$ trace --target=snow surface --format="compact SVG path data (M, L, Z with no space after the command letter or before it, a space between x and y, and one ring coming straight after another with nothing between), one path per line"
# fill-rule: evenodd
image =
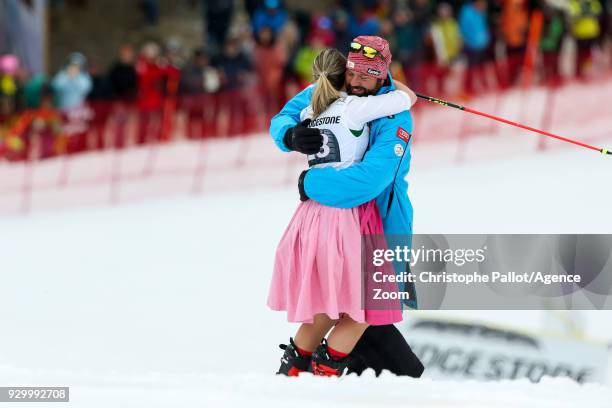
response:
M611 407L612 386L579 385L565 379L547 380L535 385L523 381L494 383L418 380L390 376L334 379L304 378L298 380L273 377L281 353L276 344L286 341L296 328L286 323L284 314L269 311L265 305L275 246L298 203L295 188L262 188L245 192L229 192L58 212L35 212L27 217L0 218L0 252L2 256L2 284L0 288L0 321L4 322L0 342L0 385L42 385L71 386L71 407L228 407L375 406L438 406L599 407ZM586 150L566 149L465 163L432 165L427 145L415 146L410 192L415 208L415 233L612 233L610 178L611 159ZM539 329L544 313L537 311L457 311L438 314ZM583 312L589 336L612 340L612 311Z

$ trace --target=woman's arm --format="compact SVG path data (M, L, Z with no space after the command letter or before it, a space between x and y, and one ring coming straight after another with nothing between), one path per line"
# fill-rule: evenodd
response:
M407 94L410 98L411 102L411 106L412 106L416 103L418 98L417 97L414 91L413 91L407 86L401 82L397 80L394 80L394 83L397 89L398 90L403 92Z
M405 85L395 80L395 84L398 89L384 94L365 97L358 97L352 96L348 98L346 108L344 115L348 122L350 127L355 130L360 129L367 123L376 119L397 114L409 110L416 101L416 94Z

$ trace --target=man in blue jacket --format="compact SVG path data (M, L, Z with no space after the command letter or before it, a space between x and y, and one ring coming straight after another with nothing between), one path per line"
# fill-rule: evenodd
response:
M341 208L352 208L375 199L379 208L385 233L403 237L393 244L409 245L412 232L413 209L407 194L408 185L405 179L409 170L412 121L411 113L407 111L371 122L369 147L361 162L341 170L330 167L309 169L301 174L298 183L301 200L312 199L324 205ZM385 368L398 375L420 376L424 368L394 325L382 326L370 326L363 335L353 352L365 364L351 368L359 373L365 368L372 368L379 374ZM361 96L385 93L395 89L391 76L387 74L390 63L390 55L385 67L380 67L380 59L371 58L384 48L388 49L387 41L379 37L361 36L354 39L351 45L347 61L346 87L349 94ZM316 154L322 146L323 140L317 128L309 128L299 123L300 112L309 105L313 87L307 88L291 99L271 121L270 133L277 146L283 151L296 151L306 154ZM416 296L413 289L411 293L411 300L406 304L416 309Z

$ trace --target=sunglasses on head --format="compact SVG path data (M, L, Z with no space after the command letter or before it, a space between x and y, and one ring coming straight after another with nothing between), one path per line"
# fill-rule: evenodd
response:
M357 53L361 51L366 58L368 58L372 59L381 54L380 53L380 52L372 47L361 44L357 42L351 42L350 47L350 52Z

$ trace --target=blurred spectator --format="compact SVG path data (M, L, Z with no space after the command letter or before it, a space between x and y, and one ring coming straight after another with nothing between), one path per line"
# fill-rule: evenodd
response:
M13 133L8 132L5 136L0 132L0 159L4 158L10 161L24 160L27 156L25 144L22 138L17 135ZM4 129L0 128L0 131Z
M393 59L390 68L390 72L393 78L404 83L408 82L405 76L404 66L397 57L397 48L398 38L393 21L389 18L383 17L381 20L379 35L388 40ZM351 41L349 40L348 45L350 46Z
M252 21L255 13L261 2L261 0L243 0L244 6L250 21Z
M291 55L297 51L299 44L301 40L299 28L295 22L290 19L283 27L276 37L276 38L283 46L287 52L287 55Z
M92 88L92 81L90 76L87 71L87 62L85 57L79 53L71 53L65 67L52 79L52 86L55 92L58 106L62 112L64 124L63 130L67 138L67 143L65 152L71 154L80 152L86 149L87 145L87 140L86 136L92 114L85 103L88 94Z
M555 85L559 83L561 79L559 64L559 60L564 33L564 29L563 14L561 10L545 4L542 10L544 18L540 47L542 53L543 71L543 81L550 85Z
M232 34L232 38L238 42L240 52L246 56L250 60L252 60L256 45L256 40L253 32L249 23L247 22L235 24Z
M104 141L106 126L112 110L112 104L111 99L113 96L111 84L106 72L104 72L97 59L90 57L88 65L89 69L89 73L92 79L92 89L87 98L89 106L92 111L92 115L88 137L88 149L100 149L104 148Z
M414 17L414 21L417 26L419 26L418 30L424 34L429 28L431 18L433 17L434 11L431 0L409 0L409 6L413 13Z
M349 16L344 10L340 9L335 12L333 18L333 26L335 37L334 47L338 49L343 55L347 55L349 50L351 40L354 38L352 34L349 30Z
M335 33L333 27L333 22L331 18L325 15L313 15L312 22L310 32L310 37L318 37L323 43L325 47L333 47L335 40Z
M310 32L312 25L312 21L311 14L306 12L302 10L295 10L291 20L288 20L288 22L293 22L298 31L298 36L302 44L309 38Z
M13 55L0 56L0 120L8 118L15 112L17 103L18 84L18 80L17 76L19 68L19 59Z
M604 19L605 21L604 26L605 26L603 31L608 37L612 36L612 0L603 0L602 2L602 6L604 9L606 15L605 15Z
M177 37L170 37L166 42L164 50L164 60L170 65L176 68L180 71L180 69L185 63L185 59L183 53L183 45L181 39Z
M287 53L283 46L274 38L272 30L268 27L264 27L258 32L257 45L255 51L253 60L257 76L259 87L259 93L262 97L265 116L270 117L278 111L283 102L283 72L287 59Z
M242 134L248 131L250 122L253 119L251 115L251 102L252 98L247 93L250 84L250 76L252 69L251 63L241 50L236 39L228 39L225 46L219 62L220 73L223 92L221 98L221 107L230 119L228 133L231 135Z
M393 13L392 22L394 26L394 38L391 38L390 45L394 61L398 61L405 65L410 61L411 55L414 53L418 46L414 35L413 14L407 7L400 7Z
M417 89L424 89L425 83L424 83L426 75L425 69L427 68L425 65L429 49L427 48L426 40L428 37L430 26L430 20L432 16L432 8L429 0L408 0L412 14L410 22L413 39L417 46L411 51L407 66L407 79L411 86Z
M210 57L207 52L202 49L197 49L194 53L191 60L186 64L181 73L180 88L180 94L191 95L216 92L220 86L220 80L218 72L211 64Z
M491 34L487 22L487 4L485 0L472 0L463 5L460 12L459 19L459 24L461 33L464 43L464 51L468 60L468 65L464 77L464 88L467 93L473 94L475 90L474 84L476 79L480 80L482 86L487 89L487 81L484 66L487 50L490 44Z
M135 67L135 52L132 44L125 44L120 48L118 58L109 71L109 79L113 95L115 99L113 110L113 115L115 127L113 132L114 138L114 147L121 148L125 145L126 137L127 125L129 118L130 107L136 97L137 85L137 75Z
M158 0L140 0L140 7L143 13L145 20L148 25L157 25L159 21L159 7Z
M43 86L47 83L47 78L44 74L39 74L31 77L27 81L23 87L22 92L26 109L27 108L34 108L40 106L40 99Z
M220 79L216 69L210 65L210 56L203 50L200 49L195 51L192 58L182 70L179 89L181 96L181 105L187 116L187 138L194 139L209 136L216 134L215 121L217 110L217 97L216 93L220 86Z
M167 141L171 139L172 135L172 125L175 115L178 102L178 98L179 84L183 59L181 52L182 45L178 39L172 38L166 44L164 57L160 61L164 71L163 90L162 90L164 97L162 100L162 114L160 134L160 140Z
M506 76L507 74L506 86L511 86L515 84L519 75L525 53L529 24L529 16L527 6L527 0L503 0L502 4L501 23L501 32L506 51Z
M308 86L312 81L312 63L321 50L325 48L323 40L315 36L310 38L309 42L301 47L295 59L294 66L298 81L302 88Z
M227 90L231 90L243 88L247 83L252 66L248 59L240 49L238 42L234 39L229 39L226 43L222 54L219 60L219 66L221 73L221 81L223 89Z
M592 62L592 50L600 36L601 32L599 19L603 11L601 4L599 0L569 0L569 5L572 28L572 32L577 44L577 49L575 67L577 78L583 78L589 66Z
M156 141L160 139L161 131L161 120L163 100L165 75L165 70L161 63L160 54L160 48L155 42L149 42L142 47L141 54L136 64L137 82L137 105L139 113L139 122L136 144L143 144L149 141Z
M92 146L101 147L107 144L104 135L113 136L117 147L124 147L131 117L137 117L136 143L169 139L177 107L185 113L187 120L187 137L193 139L222 134L239 134L255 130L254 121L263 129L264 123L289 96L311 83L311 63L321 48L333 46L346 53L353 38L359 35L381 35L389 40L394 59L393 76L426 93L448 94L455 67L462 69L464 64L454 64L464 53L469 68L462 72L465 91L474 94L487 88L491 64L499 81L505 86L515 85L520 74L529 40L530 11L542 8L544 19L539 43L543 82L551 86L561 83L560 58L565 32L570 33L577 43L576 75L581 78L587 74L594 47L604 47L602 62L612 62L611 32L612 0L340 0L325 3L333 6L326 10L316 1L309 7L295 7L289 14L282 0L188 0L192 7L201 6L205 23L206 52L195 51L186 64L180 37L167 37L163 56L157 44L146 44L136 64L134 49L129 44L120 48L118 58L106 75L102 67L90 59L88 71L82 54L72 54L67 65L50 81L56 92L56 102L65 121L61 135L53 145L60 151L76 152ZM28 78L23 71L10 68L14 56L0 57L0 130L4 136L15 120L23 126L37 112L41 94L45 96L44 104L48 109L50 95L44 74ZM49 137L22 138L14 136L3 139L2 148L10 150L13 158L23 155L29 140L40 140L40 157L49 157ZM149 24L158 24L160 0L139 0L135 3L141 8ZM95 115L91 124L89 107L93 108ZM21 113L27 116L25 122L20 120ZM84 138L88 128L91 138ZM571 52L561 58L574 57ZM10 52L5 46L0 52Z
M136 95L137 83L137 76L135 66L135 52L133 46L130 44L126 44L120 47L118 58L109 71L109 79L112 92L115 98L124 101L132 101Z
M92 90L92 80L86 69L86 59L81 53L73 53L69 56L65 67L56 74L52 81L52 86L56 94L58 107L63 110L67 110L83 106L87 95Z
M349 30L353 38L362 35L377 35L380 28L380 23L376 15L367 9L360 1L352 5L352 14L350 14L349 23Z
M423 59L423 44L425 32L422 31L422 26L416 22L414 13L409 9L405 7L401 7L395 11L393 21L395 28L395 36L391 40L392 52L394 60L400 62L404 69L406 78L408 85L419 90L421 79L421 68L420 63Z
M284 48L287 59L283 71L283 102L287 99L289 95L294 95L300 91L297 81L293 65L299 51L300 39L299 29L295 21L289 20L278 35L277 40L278 44Z
M385 38L389 43L392 54L393 54L393 51L397 49L397 37L395 31L395 27L393 23L390 19L383 18L380 22L379 36Z
M97 58L89 58L88 71L92 81L92 87L87 97L88 101L103 100L109 100L113 96L112 89L109 78Z
M457 21L454 19L452 7L447 3L440 3L437 10L437 15L432 24L431 29L431 37L435 54L436 66L434 73L437 86L436 93L443 94L446 92L445 81L452 65L460 56L462 45L462 39Z
M53 106L53 90L48 86L44 86L39 97L40 101L40 107L26 110L18 119L9 132L8 144L9 150L7 157L12 160L35 159L42 159L54 156L64 151L63 141L60 137L62 119L60 114Z
M381 22L386 19L390 17L393 11L395 4L393 3L400 3L393 0L375 0L373 5L369 5L369 8L373 9L373 12ZM427 0L428 2L431 0Z
M205 26L207 30L207 38L205 38L205 44L207 44L214 53L219 52L226 39L228 28L229 28L234 8L233 0L202 0L202 9L205 14Z
M264 27L269 27L275 36L281 30L287 21L288 17L286 11L282 8L279 0L264 0L264 4L255 11L252 21L253 32L256 34Z

